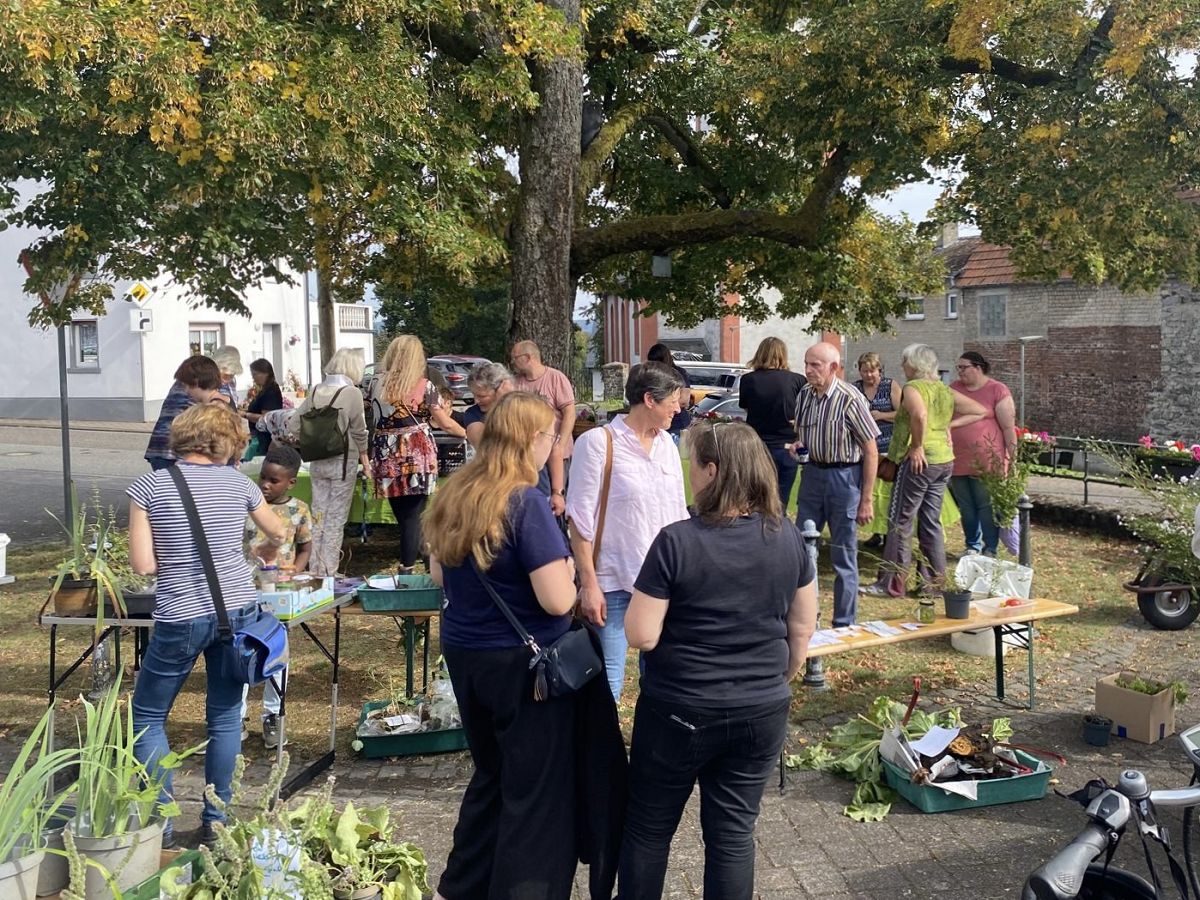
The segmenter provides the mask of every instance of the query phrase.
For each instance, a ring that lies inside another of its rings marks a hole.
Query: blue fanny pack
[[[256,611],[256,617],[236,632],[232,630],[211,553],[194,500],[186,481],[177,466],[169,466],[168,471],[179,492],[204,570],[218,621],[218,633],[221,643],[221,656],[220,663],[222,674],[232,680],[249,685],[259,684],[282,671],[287,666],[289,655],[287,630],[274,615],[261,609]]]

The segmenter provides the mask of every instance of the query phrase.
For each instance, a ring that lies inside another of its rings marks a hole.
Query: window
[[[219,347],[224,345],[223,332],[223,326],[218,324],[189,324],[189,344],[192,355],[210,355]]]
[[[905,309],[904,316],[905,320],[922,320],[925,318],[924,303],[924,298],[912,298]]]
[[[959,297],[957,292],[950,291],[946,295],[946,307],[945,318],[950,319],[954,319],[958,318],[959,312]]]
[[[94,320],[72,322],[70,330],[71,358],[71,369],[75,371],[98,372],[100,368],[98,329],[98,322]]]
[[[1007,298],[1006,292],[981,293],[979,300],[979,333],[982,338],[1004,338],[1007,334],[1006,316]]]
[[[319,325],[314,323],[311,327],[311,347],[314,349],[319,348],[320,344],[319,337]]]

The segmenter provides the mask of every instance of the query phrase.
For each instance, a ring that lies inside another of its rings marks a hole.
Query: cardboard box
[[[1112,734],[1145,743],[1153,743],[1163,739],[1175,732],[1175,709],[1174,692],[1168,687],[1154,696],[1120,687],[1115,683],[1123,675],[1132,677],[1135,673],[1124,672],[1100,678],[1095,685],[1095,706],[1097,714],[1113,719]]]
[[[295,590],[266,592],[259,591],[259,608],[272,613],[282,620],[293,618],[315,607],[331,602],[334,598],[334,580],[331,576],[311,582],[309,586]]]

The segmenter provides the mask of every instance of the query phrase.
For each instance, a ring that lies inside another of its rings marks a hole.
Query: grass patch
[[[1067,529],[1041,527],[1034,533],[1035,593],[1080,605],[1080,615],[1038,623],[1039,670],[1046,671],[1058,659],[1104,644],[1111,628],[1136,615],[1134,604],[1119,586],[1125,575],[1136,569],[1138,558],[1134,543]],[[883,693],[901,700],[909,694],[913,675],[922,676],[925,696],[936,701],[942,691],[974,685],[984,694],[991,692],[993,662],[953,651],[947,638],[935,638],[824,658],[830,691],[816,695],[795,682],[792,718],[805,736],[824,729],[817,721],[826,716],[850,717]],[[47,576],[62,555],[61,543],[40,546],[8,548],[8,569],[18,580],[0,591],[5,615],[0,620],[0,668],[6,674],[0,689],[0,736],[24,737],[45,708],[48,673],[48,631],[35,623],[48,591]],[[380,698],[378,686],[390,673],[403,679],[403,640],[392,620],[385,617],[345,617],[343,621],[337,746],[346,755],[363,702]],[[293,752],[302,758],[319,755],[327,747],[330,693],[330,663],[298,632],[293,638],[287,721]],[[196,674],[184,685],[167,727],[174,747],[188,746],[204,739],[204,679]],[[350,571],[359,575],[392,569],[398,552],[394,534],[388,527],[375,527],[366,546],[347,537]],[[62,687],[57,729],[65,740],[74,736],[73,699],[87,687],[89,671],[84,665]],[[863,598],[859,605],[859,620],[911,615],[916,600]],[[70,664],[91,639],[89,628],[59,628],[57,651],[60,667]],[[267,756],[256,731],[261,708],[261,688],[250,691],[250,738],[243,747],[251,759]],[[637,654],[630,654],[621,718],[628,730],[637,690]],[[829,624],[832,572],[823,553],[820,570],[823,624]],[[321,616],[310,624],[321,639],[332,641],[332,616]],[[962,552],[962,534],[953,528],[948,536],[952,556]],[[127,684],[132,642],[127,632],[122,644]],[[437,625],[435,620],[431,642],[431,662],[437,658]],[[863,554],[863,576],[873,578],[873,563]],[[1023,673],[1015,673],[1013,693],[1023,692]]]

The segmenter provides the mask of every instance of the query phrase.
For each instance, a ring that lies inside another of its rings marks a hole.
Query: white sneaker
[[[277,715],[271,714],[263,719],[262,723],[263,741],[265,748],[270,750],[277,749],[279,742],[279,723]],[[285,736],[284,743],[285,748],[291,742]]]

